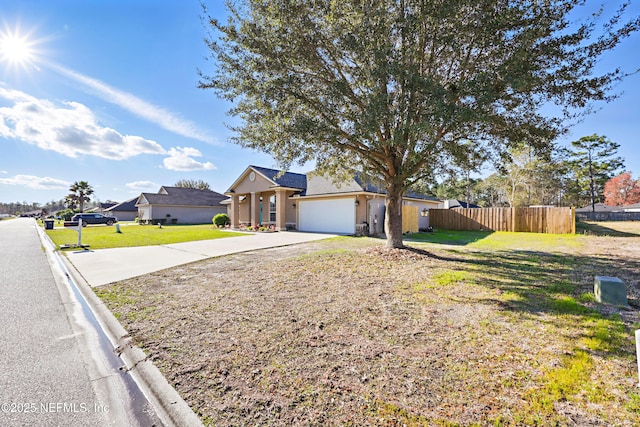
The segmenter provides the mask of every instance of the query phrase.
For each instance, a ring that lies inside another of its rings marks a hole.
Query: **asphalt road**
[[[107,347],[72,288],[64,283],[66,279],[63,272],[55,268],[55,262],[41,244],[34,219],[0,220],[0,426],[112,426],[161,425],[152,409],[148,408],[136,393],[131,391],[131,380],[114,365]]]

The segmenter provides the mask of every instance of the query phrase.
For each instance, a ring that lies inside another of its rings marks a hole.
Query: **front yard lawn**
[[[199,225],[166,225],[161,228],[150,225],[139,225],[134,223],[120,225],[121,234],[116,232],[116,226],[92,225],[82,228],[82,243],[93,249],[98,249],[139,246],[160,245],[192,241],[213,239],[247,235],[242,233],[237,233],[216,229],[211,224]],[[78,240],[77,230],[69,228],[58,227],[51,230],[45,230],[47,234],[55,244],[57,249],[66,244],[76,244]]]
[[[633,331],[640,328],[640,238],[627,230],[625,237],[557,236],[494,233],[489,237],[468,236],[472,243],[462,246],[412,242],[413,250],[386,250],[376,239],[343,237],[301,245],[216,258],[150,274],[95,289],[138,344],[207,425],[226,426],[265,425],[425,426],[488,425],[637,425],[640,415],[640,398]],[[594,275],[616,275],[627,283],[631,309],[596,305],[592,292]]]

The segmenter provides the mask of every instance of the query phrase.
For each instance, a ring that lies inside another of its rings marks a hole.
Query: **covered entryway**
[[[298,218],[300,231],[343,234],[355,234],[356,213],[355,198],[342,198],[340,199],[299,201],[299,209]]]
[[[239,228],[243,226],[250,226],[269,225],[279,232],[291,228],[295,229],[295,204],[291,196],[302,191],[306,188],[306,175],[297,174],[253,166],[249,166],[244,172],[225,193],[229,198],[227,202],[228,206],[228,214],[230,218],[232,228]]]

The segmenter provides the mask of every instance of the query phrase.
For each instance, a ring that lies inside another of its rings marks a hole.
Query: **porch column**
[[[235,194],[232,194],[231,197],[230,214],[231,228],[235,228],[233,229],[239,228],[240,224],[239,223],[239,195]]]
[[[286,194],[286,190],[276,189],[276,222],[275,227],[277,231],[286,231],[286,203],[287,199]]]
[[[260,225],[260,193],[252,192],[251,195],[250,218],[252,226]]]

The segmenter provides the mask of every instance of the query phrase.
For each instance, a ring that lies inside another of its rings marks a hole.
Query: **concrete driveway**
[[[91,287],[99,286],[180,265],[214,257],[243,252],[309,242],[334,237],[334,235],[325,234],[294,232],[279,232],[275,233],[257,233],[244,236],[163,245],[93,250],[82,250],[66,253],[69,260]]]

